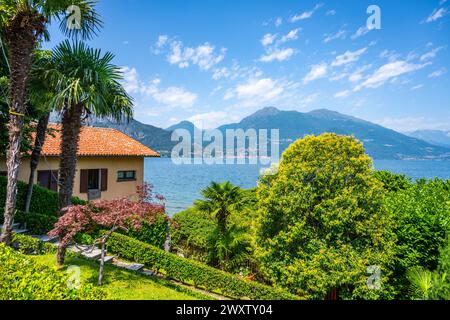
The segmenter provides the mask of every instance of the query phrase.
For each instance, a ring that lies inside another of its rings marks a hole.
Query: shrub
[[[32,234],[38,235],[42,235],[46,234],[53,229],[54,225],[58,220],[57,215],[48,215],[32,213],[25,213],[21,211],[17,211],[15,215],[15,222],[19,223],[25,228]]]
[[[215,269],[197,262],[180,257],[121,234],[113,234],[108,243],[108,249],[118,255],[129,260],[144,264],[151,269],[162,273],[169,277],[181,282],[193,284],[206,290],[237,298],[245,298],[267,300],[299,299],[299,297],[278,289],[256,282],[246,281],[228,273]]]
[[[438,267],[439,251],[446,243],[446,235],[450,233],[450,181],[433,180],[431,181],[419,180],[406,189],[389,193],[385,201],[389,210],[393,212],[395,219],[395,232],[397,236],[396,254],[395,265],[395,285],[400,289],[400,298],[408,298],[410,293],[406,290],[408,286],[408,281],[406,277],[407,270],[416,267],[420,267],[427,270],[434,270]]]
[[[150,223],[144,222],[140,229],[132,229],[127,232],[122,232],[125,234],[140,241],[153,245],[159,248],[163,248],[166,240],[169,228],[169,223],[165,215],[158,215],[154,223]]]
[[[35,262],[25,256],[0,243],[0,300],[98,300],[106,297],[105,293],[101,290],[89,284],[81,284],[81,289],[69,289],[68,284],[69,276],[54,269]]]
[[[30,206],[30,211],[37,214],[50,215],[56,215],[59,211],[58,193],[52,191],[41,187],[37,185],[33,185],[33,194]],[[16,208],[20,210],[24,208],[24,204],[27,190],[27,184],[23,182],[19,181],[18,183],[17,198]],[[0,177],[0,207],[3,208],[5,204],[6,195],[7,181],[6,177]],[[77,204],[85,204],[86,202],[78,198],[74,197],[72,199],[72,203]],[[3,222],[3,212],[0,212],[0,218]]]
[[[28,254],[38,254],[38,255],[50,253],[56,253],[56,248],[53,244],[46,243],[40,240],[29,236],[17,234],[13,234],[13,240],[12,238],[13,247],[20,251],[21,253]]]

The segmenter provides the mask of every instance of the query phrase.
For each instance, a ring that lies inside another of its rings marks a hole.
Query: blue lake
[[[167,211],[171,214],[181,211],[191,206],[194,200],[200,197],[199,191],[209,185],[211,181],[216,181],[221,182],[229,180],[234,184],[244,188],[251,188],[255,187],[259,176],[260,166],[252,165],[176,165],[168,158],[150,158],[145,160],[145,181],[151,183],[154,187],[154,191],[162,195],[166,198]],[[435,178],[450,179],[450,161],[414,160],[375,160],[375,168],[379,170],[388,170],[392,172],[404,174],[414,179],[421,178]]]

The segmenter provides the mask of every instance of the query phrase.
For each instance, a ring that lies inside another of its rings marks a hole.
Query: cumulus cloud
[[[196,127],[204,129],[213,129],[218,127],[226,122],[231,120],[230,119],[229,114],[223,111],[219,111],[215,112],[209,112],[195,115],[188,118],[188,121],[192,122]]]
[[[353,52],[349,51],[347,51],[343,54],[336,57],[335,61],[332,62],[332,66],[335,67],[349,64],[358,60],[360,56],[367,52],[367,48],[363,48],[361,49]]]
[[[317,4],[312,10],[303,12],[293,16],[291,19],[291,22],[296,22],[302,20],[308,19],[312,17],[315,12],[323,6],[323,4]]]
[[[269,34],[265,34],[261,40],[262,41],[260,41],[263,46],[267,46],[273,44],[277,36],[276,34],[272,34],[268,33]]]
[[[298,38],[298,34],[300,30],[300,28],[297,28],[290,31],[290,32],[282,37],[281,36],[280,42],[283,43],[293,40],[297,40]]]
[[[423,61],[429,60],[435,58],[438,53],[443,49],[445,48],[443,47],[437,47],[428,52],[424,54],[420,57],[420,60]]]
[[[334,95],[334,97],[339,99],[341,98],[345,98],[349,96],[350,92],[349,90],[346,90],[338,92]]]
[[[216,47],[207,42],[201,45],[194,47],[190,47],[184,46],[182,42],[170,38],[166,35],[160,35],[154,47],[153,51],[155,54],[159,54],[167,50],[167,61],[173,65],[178,65],[179,68],[187,68],[191,65],[197,65],[203,72],[210,69],[225,59],[227,48],[222,48],[216,51]]]
[[[270,78],[265,78],[263,79],[250,79],[247,83],[243,84],[237,86],[235,90],[237,97],[241,99],[251,99],[255,98],[257,99],[266,101],[271,100],[279,96],[284,90],[282,86],[277,84],[278,83]]]
[[[447,9],[443,8],[438,8],[440,9],[436,9],[426,18],[425,22],[428,23],[430,23],[438,20],[442,18],[446,15],[448,14]]]
[[[323,41],[324,43],[328,43],[334,40],[341,39],[345,39],[346,35],[346,31],[344,30],[340,30],[334,34],[329,35],[325,35],[325,37]]]
[[[377,70],[370,76],[361,84],[355,87],[354,91],[358,91],[364,88],[377,88],[381,86],[388,81],[393,79],[401,75],[413,72],[421,69],[428,65],[427,63],[423,64],[416,64],[410,63],[406,61],[394,61],[386,64],[382,66]]]
[[[445,74],[446,74],[447,71],[446,68],[442,68],[433,72],[428,75],[428,78],[436,78],[441,76]]]
[[[351,39],[354,40],[360,37],[365,35],[371,31],[366,27],[368,26],[361,26],[351,37]]]
[[[140,81],[138,73],[135,68],[123,67],[122,71],[124,75],[123,86],[128,93],[132,95],[140,95],[150,97],[158,103],[167,107],[173,107],[188,108],[192,107],[198,98],[197,94],[191,92],[181,87],[176,87],[174,86],[163,89],[160,88],[161,79],[157,78],[147,83]]]
[[[261,62],[271,62],[275,60],[280,61],[284,61],[288,59],[295,53],[294,49],[290,48],[286,48],[288,49],[280,49],[270,50],[267,54],[262,56],[260,59]]]
[[[306,84],[314,80],[325,77],[327,74],[328,69],[328,65],[326,63],[322,63],[320,64],[319,64],[311,66],[310,72],[303,78],[303,83]]]

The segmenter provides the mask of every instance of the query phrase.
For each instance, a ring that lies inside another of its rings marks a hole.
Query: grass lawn
[[[112,265],[105,265],[104,285],[102,287],[108,294],[108,298],[114,300],[181,300],[210,299],[212,298],[174,284],[166,280],[142,275],[136,272],[121,269]],[[67,256],[65,267],[73,265],[81,267],[81,274],[82,282],[88,282],[97,285],[99,263],[80,258]],[[34,256],[30,257],[39,263],[56,268],[56,259],[54,254],[47,254],[49,255]],[[61,272],[65,272],[64,268]]]

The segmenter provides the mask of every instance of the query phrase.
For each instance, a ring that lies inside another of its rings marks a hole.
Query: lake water
[[[223,182],[229,180],[234,184],[244,188],[251,188],[255,187],[259,176],[260,166],[252,165],[176,165],[168,158],[150,158],[145,160],[145,181],[151,183],[154,187],[154,191],[164,196],[166,199],[167,210],[170,215],[188,208],[192,205],[193,201],[200,197],[199,191],[208,186],[211,181]],[[421,178],[435,178],[450,179],[450,161],[438,161],[428,160],[418,161],[401,160],[375,160],[375,168],[379,170],[388,170],[394,173],[399,173],[404,174],[414,179]]]

